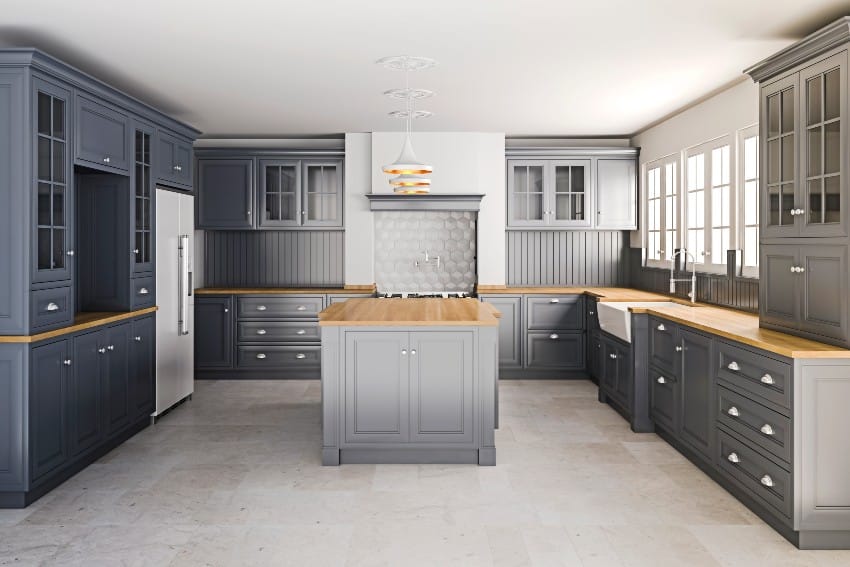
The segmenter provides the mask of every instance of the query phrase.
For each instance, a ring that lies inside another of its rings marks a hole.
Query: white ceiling
[[[719,88],[742,78],[741,70],[850,10],[848,0],[598,0],[581,2],[561,0],[290,0],[272,1],[152,0],[130,3],[102,0],[0,0],[0,46],[36,46],[93,74],[199,128],[207,137],[298,136],[398,129],[402,125],[385,114],[399,104],[380,95],[383,90],[403,85],[403,75],[373,65],[375,60],[385,55],[412,54],[437,58],[438,67],[413,75],[412,85],[436,90],[438,96],[422,105],[436,115],[417,124],[416,129],[442,131],[493,131],[515,136],[609,136],[630,134]]]

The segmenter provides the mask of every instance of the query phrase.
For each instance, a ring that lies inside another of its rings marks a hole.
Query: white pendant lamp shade
[[[427,111],[413,109],[413,100],[431,97],[434,92],[424,89],[412,89],[409,85],[409,71],[431,68],[437,63],[430,58],[407,56],[393,56],[380,59],[377,63],[391,69],[405,71],[405,89],[393,89],[383,92],[386,96],[396,99],[402,99],[406,101],[406,109],[390,112],[391,116],[405,119],[405,137],[402,149],[397,159],[391,164],[383,166],[382,171],[387,174],[397,176],[388,180],[395,193],[406,194],[418,194],[429,193],[431,182],[427,176],[433,172],[433,167],[418,160],[413,149],[410,135],[412,128],[412,119],[429,117],[431,113]]]

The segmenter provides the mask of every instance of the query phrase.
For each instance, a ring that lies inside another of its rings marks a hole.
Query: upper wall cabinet
[[[200,150],[197,158],[198,228],[211,230],[284,229],[338,229],[343,227],[343,160],[335,157],[327,158],[288,155],[282,152],[272,152],[237,154],[214,150]]]
[[[75,121],[76,125],[75,152],[75,163],[96,169],[125,174],[129,173],[130,157],[130,121],[127,115],[105,104],[78,92],[75,98]]]
[[[636,228],[636,162],[637,150],[632,148],[561,148],[557,149],[512,149],[508,151],[507,170],[507,225],[512,228],[543,229],[595,228],[609,230],[627,230]]]
[[[172,187],[191,190],[193,185],[192,168],[193,150],[191,141],[178,137],[159,129],[157,133],[155,156],[155,166],[157,182]]]

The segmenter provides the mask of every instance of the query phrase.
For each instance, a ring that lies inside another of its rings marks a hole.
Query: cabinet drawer
[[[131,280],[132,289],[131,306],[135,309],[151,306],[155,304],[155,297],[154,288],[155,282],[154,277],[144,277]]]
[[[790,473],[760,454],[745,443],[721,430],[718,430],[717,457],[720,469],[749,492],[766,503],[787,518],[791,518],[793,499],[793,487]]]
[[[787,364],[741,348],[725,341],[717,341],[717,349],[719,360],[717,376],[740,388],[757,395],[788,409],[791,407],[791,366]]]
[[[31,291],[31,322],[30,326],[31,330],[47,330],[47,328],[57,328],[72,324],[74,317],[74,312],[72,302],[72,287],[67,287]]]
[[[78,94],[76,101],[76,138],[75,153],[76,159],[99,169],[129,171],[129,119],[126,115]]]
[[[559,295],[557,296],[539,296],[527,297],[526,302],[527,324],[528,330],[540,330],[544,331],[559,330],[580,330],[584,328],[584,297],[580,295]]]
[[[264,368],[288,368],[295,369],[302,368],[306,369],[319,367],[321,346],[237,346],[237,366],[241,368],[259,369]]]
[[[237,326],[237,339],[240,343],[263,342],[318,342],[320,337],[318,323],[314,321],[296,322],[266,322],[251,321],[247,322],[239,322]]]
[[[721,386],[717,388],[717,421],[748,440],[758,445],[783,460],[790,463],[791,459],[791,446],[793,431],[791,425],[791,419],[766,407]]]
[[[291,297],[269,296],[240,296],[237,301],[237,311],[239,319],[273,319],[296,318],[318,318],[318,313],[322,310],[323,296],[307,296]]]
[[[561,332],[545,333],[529,332],[527,340],[526,361],[526,367],[532,369],[555,369],[576,370],[584,368],[585,348],[585,339],[583,333],[565,333]]]
[[[650,415],[654,422],[672,432],[676,432],[676,424],[678,412],[679,387],[677,378],[671,374],[657,368],[650,367],[651,399]]]
[[[649,324],[650,363],[672,375],[677,370],[676,365],[677,353],[674,347],[679,346],[677,342],[677,325],[666,320],[650,317]]]

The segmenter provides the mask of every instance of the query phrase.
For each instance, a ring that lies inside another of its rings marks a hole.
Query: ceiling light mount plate
[[[433,91],[427,89],[407,88],[401,89],[391,89],[384,92],[383,94],[391,98],[406,100],[410,99],[414,100],[428,98],[434,95]]]
[[[405,110],[396,110],[388,113],[389,116],[396,118],[401,118],[405,119],[409,117],[413,119],[427,118],[433,116],[433,112],[425,110],[415,110],[411,111]]]
[[[436,65],[436,60],[427,57],[404,55],[398,55],[380,58],[375,62],[389,69],[403,71],[416,71],[428,69]]]

